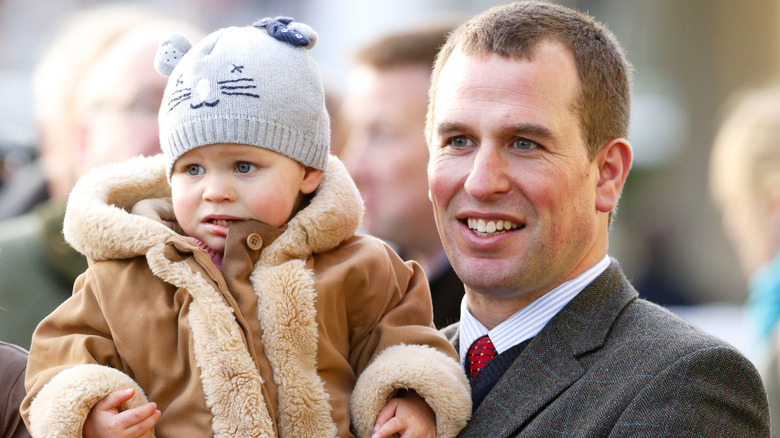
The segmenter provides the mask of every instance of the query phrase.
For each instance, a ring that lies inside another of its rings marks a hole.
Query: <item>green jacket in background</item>
[[[18,345],[29,349],[32,335],[38,323],[71,295],[75,278],[87,269],[86,258],[71,248],[65,241],[62,234],[62,226],[66,204],[47,202],[25,215],[0,222],[0,340]]]

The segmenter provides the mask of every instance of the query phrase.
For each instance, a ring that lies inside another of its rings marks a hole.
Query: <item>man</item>
[[[437,53],[454,25],[446,22],[414,30],[386,35],[357,51],[354,58],[357,65],[351,75],[343,104],[344,119],[349,128],[348,139],[342,157],[365,202],[364,228],[368,233],[392,243],[403,257],[419,262],[425,271],[430,285],[435,325],[440,328],[457,321],[459,317],[463,286],[448,262],[438,235],[427,191],[426,167],[428,159],[428,152],[425,141],[425,117],[431,69]]]
[[[427,131],[430,150],[429,187],[438,228],[452,266],[467,287],[460,322],[444,330],[470,371],[474,412],[461,437],[575,436],[768,436],[769,422],[766,395],[755,367],[731,346],[696,329],[661,308],[641,299],[624,277],[617,262],[607,257],[609,224],[631,164],[632,152],[626,138],[629,118],[630,67],[612,33],[591,18],[561,6],[543,3],[517,3],[489,10],[455,30],[442,49],[433,72]]]

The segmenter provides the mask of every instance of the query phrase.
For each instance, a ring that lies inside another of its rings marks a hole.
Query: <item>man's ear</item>
[[[301,189],[301,193],[305,194],[309,194],[315,191],[319,185],[324,175],[323,171],[310,167],[305,167],[305,174],[302,182]]]
[[[595,159],[598,167],[599,176],[596,188],[596,207],[598,211],[606,213],[610,212],[616,207],[630,168],[632,163],[632,150],[627,140],[620,138],[611,140],[608,144],[604,146]]]

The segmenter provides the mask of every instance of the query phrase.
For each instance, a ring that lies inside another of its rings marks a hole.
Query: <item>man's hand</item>
[[[142,406],[121,412],[118,411],[118,406],[131,398],[134,394],[134,389],[126,389],[111,393],[99,401],[92,409],[87,417],[83,429],[83,438],[147,438],[151,437],[155,425],[162,415],[157,408],[156,404],[152,402]]]

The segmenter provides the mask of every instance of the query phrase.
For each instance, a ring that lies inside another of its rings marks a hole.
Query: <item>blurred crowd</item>
[[[106,7],[88,7],[64,18],[36,63],[33,79],[35,147],[0,141],[0,341],[29,349],[31,335],[39,321],[70,295],[75,278],[87,268],[87,260],[64,242],[61,229],[68,195],[76,181],[92,169],[138,155],[159,154],[157,115],[166,81],[151,65],[160,37],[174,29],[196,40],[212,29],[141,6],[114,4]],[[325,81],[332,132],[331,151],[343,160],[366,204],[362,231],[387,241],[403,258],[419,262],[429,279],[436,327],[444,327],[458,320],[464,288],[445,256],[431,208],[427,184],[428,153],[424,136],[430,69],[447,33],[460,21],[456,17],[384,33],[350,50],[343,80]],[[692,311],[711,303],[688,284],[670,273],[665,256],[674,249],[662,226],[646,230],[642,268],[633,280],[641,296],[678,311],[706,330],[719,325],[734,327],[731,341],[753,358],[767,380],[771,403],[780,404],[780,378],[777,374],[780,339],[774,334],[780,313],[780,85],[737,91],[722,104],[724,112],[713,138],[708,182],[715,205],[723,217],[723,233],[734,246],[733,258],[742,264],[732,269],[747,293],[736,292],[728,302],[727,322],[715,320],[717,314]],[[621,232],[621,212],[615,217],[617,240]]]

